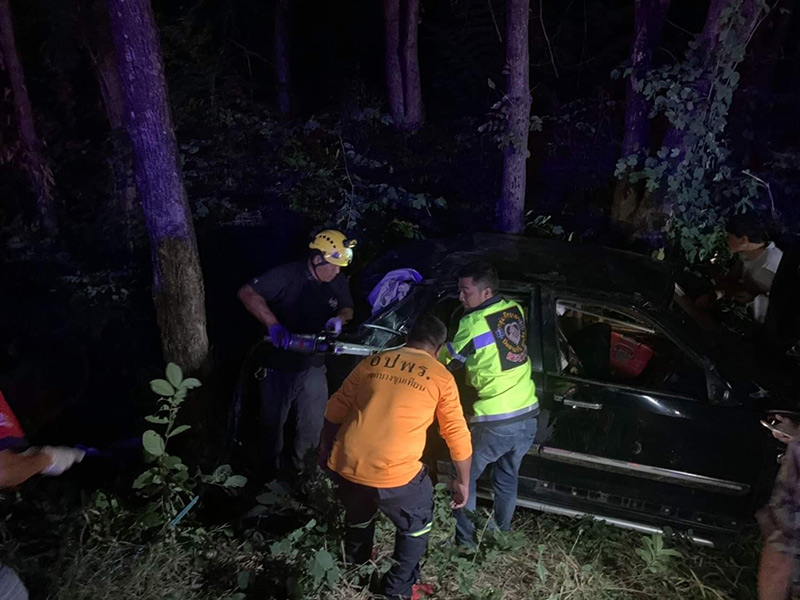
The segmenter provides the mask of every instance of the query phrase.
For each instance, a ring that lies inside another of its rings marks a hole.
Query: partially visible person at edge
[[[539,411],[527,348],[528,338],[523,310],[516,302],[503,298],[498,292],[499,279],[492,265],[482,262],[474,262],[461,268],[458,273],[459,298],[466,312],[461,319],[453,341],[447,343],[441,357],[451,371],[466,366],[468,382],[477,393],[469,419],[472,436],[473,451],[468,502],[463,509],[456,510],[456,543],[460,546],[475,547],[475,525],[472,518],[476,508],[476,482],[485,470],[491,466],[491,479],[494,492],[494,525],[504,531],[509,531],[516,504],[520,463],[534,442]]]
[[[787,445],[769,503],[757,513],[757,518],[765,540],[760,559],[758,575],[758,600],[786,600],[791,597],[797,597],[800,592],[800,425],[778,416],[779,423],[778,427],[787,433],[773,432],[773,436]]]
[[[318,446],[328,392],[324,355],[309,356],[287,350],[292,333],[315,334],[327,329],[338,336],[343,326],[353,318],[353,302],[348,283],[340,269],[351,264],[355,242],[347,239],[343,233],[333,230],[324,230],[317,234],[309,244],[310,252],[307,260],[287,263],[273,268],[241,288],[237,295],[245,307],[268,331],[274,350],[268,352],[259,374],[261,402],[260,419],[260,452],[265,480],[279,478],[291,485],[302,470],[304,454]]]
[[[376,513],[383,512],[397,528],[392,566],[382,582],[383,593],[393,599],[411,598],[415,594],[420,560],[426,549],[433,518],[433,487],[426,467],[421,462],[428,428],[436,417],[441,434],[448,446],[457,474],[452,487],[452,508],[462,508],[469,500],[470,438],[454,378],[436,358],[446,339],[446,327],[438,318],[424,314],[415,324],[403,349],[384,352],[363,360],[347,378],[328,403],[319,466],[332,470],[338,485],[338,494],[346,510],[345,557],[348,564],[362,564],[370,561]]]
[[[716,297],[728,296],[740,303],[748,306],[754,319],[763,324],[766,318],[770,292],[775,276],[784,254],[768,237],[766,230],[757,217],[747,214],[732,216],[726,224],[727,240],[730,251],[737,256],[737,260],[731,272],[716,285]]]
[[[0,489],[13,488],[23,483],[37,474],[52,476],[60,475],[74,464],[82,460],[85,453],[81,450],[64,447],[55,447],[31,448],[21,454],[17,450],[25,445],[24,432],[0,391]],[[28,600],[28,592],[18,575],[10,568],[0,564],[0,600]]]

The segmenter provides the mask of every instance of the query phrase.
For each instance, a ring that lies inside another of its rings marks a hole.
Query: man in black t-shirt
[[[267,328],[274,348],[266,360],[267,376],[260,381],[261,403],[261,449],[265,473],[269,479],[280,475],[290,480],[301,470],[304,453],[318,445],[328,393],[324,357],[320,355],[305,355],[287,350],[290,333],[320,333],[324,328],[340,334],[342,326],[353,318],[353,302],[347,280],[339,270],[351,263],[355,243],[336,230],[325,230],[317,234],[309,246],[311,250],[308,260],[289,263],[273,268],[240,289],[238,295],[247,310]],[[293,419],[293,439],[284,439],[284,430],[291,415]],[[281,458],[285,453],[289,464],[282,463]]]

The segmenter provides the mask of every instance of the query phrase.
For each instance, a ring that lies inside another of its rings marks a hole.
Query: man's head
[[[425,350],[434,356],[438,355],[447,338],[447,329],[443,322],[438,318],[432,314],[426,313],[419,317],[412,328],[408,336],[407,343],[408,346]]]
[[[338,275],[341,270],[340,266],[332,264],[325,260],[323,253],[315,250],[310,253],[309,262],[312,273],[316,279],[322,282],[331,282]]]
[[[498,288],[499,282],[497,272],[491,264],[481,261],[477,261],[468,264],[459,269],[458,276],[459,299],[466,310],[475,309],[493,296]]]
[[[732,253],[748,252],[763,247],[767,242],[769,238],[765,227],[757,215],[750,213],[740,215],[734,215],[729,218],[726,225],[727,239],[729,248]]]
[[[323,230],[316,235],[309,245],[311,250],[309,260],[310,269],[316,279],[323,282],[331,282],[339,273],[341,268],[349,265],[353,257],[353,249],[356,244],[356,240],[348,240],[343,233],[335,230]]]

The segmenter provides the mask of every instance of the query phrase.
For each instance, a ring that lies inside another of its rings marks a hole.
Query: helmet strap
[[[321,254],[319,255],[315,255],[310,258],[310,263],[313,277],[316,281],[321,282],[321,278],[318,276],[317,271],[318,268],[328,263]],[[320,262],[316,262],[315,260],[319,256],[323,260]]]

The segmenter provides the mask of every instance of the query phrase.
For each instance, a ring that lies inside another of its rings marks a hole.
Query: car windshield
[[[407,330],[417,317],[428,309],[432,299],[436,296],[436,291],[433,286],[422,284],[413,287],[405,298],[384,308],[360,325],[356,334],[357,342],[382,348],[387,348],[404,344]]]

